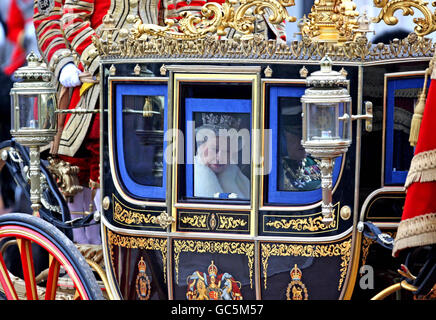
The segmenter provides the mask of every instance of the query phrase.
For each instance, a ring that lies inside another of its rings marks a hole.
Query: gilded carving
[[[253,288],[254,259],[255,252],[254,251],[254,243],[244,242],[215,241],[194,240],[176,239],[173,244],[175,268],[176,279],[176,283],[179,284],[179,269],[180,255],[182,252],[201,253],[230,254],[245,255],[248,259],[248,264],[250,283],[250,287]]]
[[[116,42],[112,40],[111,45],[103,39],[95,37],[93,40],[95,45],[98,49],[102,59],[125,58],[138,58],[156,57],[169,58],[173,57],[198,59],[203,58],[235,59],[278,60],[298,60],[302,61],[319,60],[327,53],[333,61],[349,61],[364,62],[413,57],[432,57],[434,53],[434,46],[431,39],[419,37],[416,33],[412,33],[404,39],[395,39],[387,44],[380,43],[376,44],[370,44],[366,36],[358,36],[352,41],[345,42],[341,45],[331,42],[324,42],[316,41],[304,35],[301,41],[294,40],[289,44],[280,43],[275,40],[265,40],[262,35],[256,34],[250,39],[221,39],[215,35],[208,35],[201,39],[191,40],[177,40],[150,36],[146,38],[135,39],[132,35]]]
[[[73,166],[69,163],[58,158],[48,157],[49,165],[47,168],[53,176],[59,188],[62,193],[67,199],[71,198],[72,199],[78,192],[82,191],[83,187],[80,184],[78,179],[79,167]]]
[[[336,256],[341,257],[340,276],[338,287],[339,292],[345,279],[346,274],[350,258],[351,250],[351,237],[350,239],[339,243],[325,244],[296,244],[274,243],[262,243],[261,246],[262,261],[264,280],[264,288],[267,289],[268,265],[269,258],[272,256],[287,257],[292,256],[309,257],[313,257],[317,258],[322,257],[332,257]]]
[[[398,18],[394,16],[395,12],[401,9],[404,17],[408,15],[413,16],[414,14],[414,8],[420,11],[424,17],[420,18],[414,18],[413,21],[416,24],[415,31],[418,36],[424,36],[436,30],[436,15],[427,6],[429,1],[417,0],[373,0],[374,4],[377,8],[381,8],[379,15],[374,20],[375,24],[382,20],[389,25],[396,25],[398,22]],[[436,6],[433,2],[431,6]]]
[[[241,1],[227,0],[221,5],[214,2],[208,2],[202,8],[200,17],[188,11],[182,12],[182,17],[178,22],[179,29],[175,28],[176,21],[172,19],[165,19],[165,26],[160,26],[152,24],[143,24],[139,18],[135,20],[135,24],[131,32],[135,38],[140,38],[143,34],[177,40],[192,40],[205,38],[208,34],[215,33],[220,36],[226,36],[228,31],[225,30],[230,27],[244,35],[249,35],[253,33],[255,29],[255,17],[252,15],[262,14],[265,12],[271,12],[268,19],[270,23],[276,24],[280,23],[284,20],[291,22],[296,21],[296,18],[289,15],[285,7],[294,6],[294,0],[245,0]]]

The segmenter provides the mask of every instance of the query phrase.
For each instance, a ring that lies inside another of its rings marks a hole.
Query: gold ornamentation
[[[304,78],[308,78],[307,77],[309,73],[306,67],[304,65],[299,71],[300,77]]]
[[[265,77],[271,78],[272,76],[273,71],[272,70],[270,66],[266,66],[268,67],[264,70]]]
[[[432,57],[434,53],[434,47],[431,39],[418,37],[416,33],[412,33],[403,40],[394,39],[389,44],[371,44],[365,36],[356,37],[353,41],[347,41],[341,45],[331,42],[316,41],[304,35],[301,41],[293,41],[289,44],[280,43],[275,40],[265,40],[262,35],[255,34],[251,39],[220,39],[215,35],[208,35],[204,38],[193,40],[176,40],[153,36],[136,39],[130,34],[128,38],[109,43],[97,37],[92,38],[94,45],[98,48],[101,59],[128,58],[153,58],[157,56],[164,58],[176,57],[181,58],[199,59],[214,58],[226,60],[241,59],[254,59],[259,62],[271,59],[278,61],[297,60],[295,61],[321,60],[327,52],[332,61],[351,61],[360,62],[381,61],[399,58],[420,57]]]
[[[72,198],[79,192],[83,190],[83,188],[80,184],[78,179],[79,167],[73,166],[69,163],[58,158],[48,157],[49,165],[47,168],[50,172],[55,180],[61,192],[65,197],[67,199]]]
[[[193,227],[203,228],[207,228],[207,215],[196,215],[192,216],[184,216],[180,218],[180,221],[185,224],[188,224]]]
[[[108,210],[110,207],[110,200],[108,196],[106,196],[103,198],[102,205],[102,206],[104,210]]]
[[[264,280],[264,286],[267,290],[268,261],[271,256],[289,257],[290,256],[313,257],[317,258],[322,257],[330,257],[337,256],[341,257],[340,279],[338,286],[338,292],[341,288],[345,278],[351,253],[351,239],[339,243],[325,244],[296,244],[274,243],[262,243],[261,246],[262,261]]]
[[[227,0],[221,5],[214,2],[207,3],[201,8],[201,17],[189,11],[182,12],[182,17],[178,22],[179,29],[176,28],[176,21],[172,19],[165,19],[165,26],[161,26],[150,24],[143,24],[139,18],[135,19],[135,24],[132,31],[133,36],[138,39],[144,34],[154,36],[177,40],[191,40],[204,38],[208,34],[215,33],[219,36],[227,36],[226,28],[231,28],[244,35],[249,35],[253,33],[255,29],[255,15],[271,12],[268,18],[269,22],[273,24],[278,24],[285,20],[289,22],[295,22],[297,18],[289,16],[286,7],[295,5],[294,0],[245,0],[241,1]]]
[[[116,67],[112,64],[109,70],[109,74],[112,76],[115,76],[116,74]]]
[[[240,227],[248,226],[248,214],[244,215],[247,218],[239,218],[240,214],[225,214],[212,212],[212,213],[203,212],[199,213],[191,212],[185,212],[179,211],[179,222],[180,222],[193,228],[196,228],[200,230],[215,231],[231,231],[237,229],[240,231],[249,231],[248,227],[241,230]],[[186,229],[185,225],[183,227],[179,225],[179,229]]]
[[[173,244],[176,279],[176,283],[179,284],[179,269],[180,255],[182,252],[201,253],[230,254],[245,255],[248,259],[248,264],[250,283],[250,287],[253,288],[254,259],[254,243],[244,242],[215,241],[192,240],[176,239]]]
[[[328,224],[324,224],[322,220],[323,218],[322,213],[317,213],[307,216],[301,216],[297,215],[293,216],[282,215],[278,216],[264,215],[265,225],[284,232],[300,232],[304,231],[315,232],[329,232],[333,230],[336,230],[338,225],[337,220],[336,212],[339,207],[339,202],[333,207],[333,219],[332,223]]]
[[[113,201],[114,205],[113,212],[113,219],[118,222],[125,225],[129,225],[152,224],[156,224],[158,223],[156,215],[153,215],[144,210],[134,210],[125,206],[119,202],[117,198],[113,194]]]
[[[219,224],[218,229],[227,230],[231,229],[235,229],[241,226],[244,226],[248,224],[247,221],[246,221],[242,219],[237,219],[233,217],[229,216],[219,215]]]
[[[216,228],[217,224],[216,214],[214,213],[212,213],[210,218],[209,221],[209,226],[211,230],[214,230]]]
[[[162,64],[161,68],[160,69],[160,74],[163,76],[165,76],[167,72],[167,68],[166,68],[165,64]]]
[[[140,75],[141,69],[138,63],[134,68],[134,74],[136,75]]]
[[[288,285],[286,293],[287,300],[308,300],[308,292],[306,287],[302,281],[301,283],[302,272],[298,267],[296,263],[290,273],[291,278],[291,282]],[[292,296],[291,298],[291,294],[292,292]]]
[[[174,222],[176,221],[175,218],[169,215],[168,215],[166,211],[162,211],[160,215],[156,218],[156,222],[164,229],[165,229],[169,226]]]
[[[375,24],[382,20],[389,25],[395,25],[398,23],[398,19],[394,15],[397,10],[402,10],[404,16],[410,15],[413,16],[414,12],[413,8],[415,8],[422,12],[423,18],[414,18],[413,21],[416,25],[414,30],[418,36],[424,36],[429,34],[436,30],[436,16],[427,6],[429,1],[417,0],[373,0],[375,7],[382,9],[379,14],[374,20]],[[434,8],[435,4],[433,1],[432,5]]]
[[[356,10],[356,4],[351,0],[316,0],[307,19],[304,19],[300,27],[303,35],[317,40],[331,42],[341,42],[353,40],[355,36],[355,30],[359,27],[358,18],[359,14]]]
[[[162,256],[162,261],[164,278],[164,282],[166,283],[167,253],[167,239],[162,238],[153,238],[137,237],[120,235],[115,233],[110,230],[107,230],[108,237],[108,241],[110,246],[111,257],[113,257],[113,246],[123,247],[130,249],[155,250],[160,251]],[[113,270],[116,270],[114,266],[114,261],[112,261]]]
[[[348,220],[351,216],[351,208],[348,206],[343,206],[340,210],[340,215],[343,220]]]

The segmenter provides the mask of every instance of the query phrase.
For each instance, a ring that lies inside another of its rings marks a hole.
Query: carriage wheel
[[[49,254],[49,265],[46,283],[45,297],[46,301],[55,299],[58,286],[59,276],[61,269],[65,270],[72,282],[76,293],[74,298],[85,300],[103,299],[103,295],[92,271],[84,258],[75,246],[65,235],[52,225],[42,219],[26,214],[13,213],[0,216],[0,240],[7,238],[16,239],[19,247],[22,268],[25,285],[26,296],[28,300],[38,300],[37,286],[35,275],[34,258],[32,252],[31,245],[38,245]],[[3,256],[0,251],[0,284],[3,288],[4,294],[8,300],[18,300],[18,296]]]

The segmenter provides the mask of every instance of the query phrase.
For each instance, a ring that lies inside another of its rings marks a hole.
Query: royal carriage
[[[0,217],[2,295],[7,298],[42,298],[200,300],[369,299],[386,287],[396,284],[379,297],[397,291],[397,298],[411,298],[416,287],[404,282],[412,274],[396,272],[403,260],[391,257],[392,240],[401,217],[405,196],[404,184],[413,154],[409,141],[410,124],[414,108],[427,84],[429,63],[434,53],[433,41],[425,37],[435,27],[432,18],[419,20],[415,32],[402,39],[392,39],[387,43],[370,43],[366,35],[371,31],[368,19],[359,15],[352,1],[316,1],[309,16],[299,20],[301,40],[292,40],[287,44],[256,31],[256,17],[266,15],[269,23],[292,22],[292,2],[269,0],[205,4],[201,19],[187,13],[179,23],[181,28],[175,29],[173,23],[162,26],[143,23],[146,17],[140,1],[106,15],[98,38],[94,39],[95,52],[100,58],[100,108],[91,112],[100,114],[100,140],[101,212],[73,221],[64,196],[75,196],[75,169],[54,159],[39,160],[38,147],[28,145],[30,152],[16,139],[2,144],[2,160],[28,195],[41,218],[23,214],[10,214]],[[424,3],[374,1],[380,9],[379,21],[393,22],[395,10],[416,8],[428,18],[433,16]],[[74,245],[71,229],[99,223],[102,245]],[[19,249],[22,272],[14,273],[7,259],[16,245]],[[28,182],[36,176],[39,194],[36,200]],[[74,110],[77,116],[89,115],[90,110]]]

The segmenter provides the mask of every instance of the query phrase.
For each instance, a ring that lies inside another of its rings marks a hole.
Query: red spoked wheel
[[[37,284],[34,263],[38,257],[34,257],[32,247],[38,246],[48,253],[48,268],[45,272],[44,288],[45,292],[43,296],[44,300],[55,300],[61,271],[67,275],[75,290],[74,299],[81,300],[100,300],[104,299],[99,285],[91,269],[84,258],[72,242],[65,235],[52,225],[42,219],[26,214],[12,213],[0,216],[0,240],[16,240],[19,250],[19,259],[21,263],[23,280],[25,284],[25,299],[30,300],[37,300],[41,298],[41,289]],[[19,300],[11,272],[7,268],[7,262],[0,251],[0,283],[5,298],[9,300]]]

